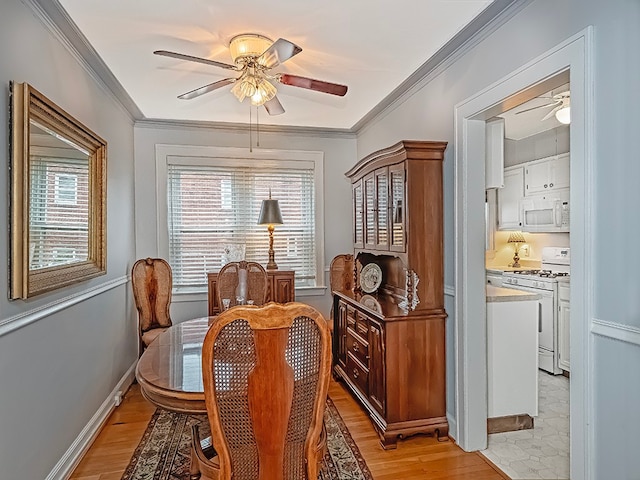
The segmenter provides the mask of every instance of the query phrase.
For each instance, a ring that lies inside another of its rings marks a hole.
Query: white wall
[[[136,241],[136,257],[158,256],[157,230],[156,167],[155,144],[233,147],[249,148],[249,130],[244,128],[235,129],[185,125],[172,125],[155,122],[138,122],[135,127]],[[324,258],[327,267],[335,255],[354,251],[351,241],[352,220],[351,215],[351,185],[343,174],[357,161],[355,135],[339,133],[312,133],[279,131],[277,133],[260,131],[260,148],[270,149],[324,151],[324,213],[325,217]],[[174,323],[189,319],[207,315],[207,297],[205,293],[197,295],[173,295],[171,313]],[[299,290],[295,299],[312,305],[328,317],[331,299],[329,287],[322,296],[304,296]],[[324,281],[328,287],[328,276]]]
[[[596,286],[593,292],[595,319],[577,319],[600,329],[602,335],[590,335],[587,343],[593,342],[593,359],[594,391],[585,393],[593,403],[595,421],[592,432],[595,471],[592,478],[636,478],[640,468],[640,456],[628,453],[640,451],[640,439],[628,419],[637,419],[637,406],[640,400],[640,379],[615,359],[638,360],[640,345],[640,277],[634,273],[634,263],[612,259],[611,246],[615,239],[631,239],[640,237],[640,217],[636,212],[640,197],[637,181],[640,176],[636,137],[640,127],[638,117],[631,106],[640,104],[640,92],[637,87],[640,76],[640,59],[635,51],[640,42],[640,3],[635,0],[616,0],[611,2],[568,0],[561,2],[536,0],[526,3],[525,8],[478,44],[424,79],[422,87],[403,98],[367,125],[358,135],[358,157],[405,138],[449,141],[445,162],[445,283],[450,287],[454,282],[454,230],[453,175],[454,107],[548,50],[590,25],[594,25],[595,69],[595,191],[590,193],[596,198],[595,220],[593,261]],[[456,417],[451,391],[454,385],[455,364],[448,353],[447,375],[449,416]],[[448,310],[447,347],[450,352],[454,347],[454,311]],[[622,352],[618,353],[607,337],[624,338],[618,345]],[[621,395],[631,395],[632,401],[621,401]]]
[[[107,413],[112,392],[135,361],[137,344],[136,324],[126,276],[130,268],[133,250],[133,128],[131,118],[21,0],[3,0],[0,9],[0,81],[4,87],[0,96],[0,151],[4,160],[0,173],[0,232],[0,348],[0,479],[44,479],[56,468],[63,470],[65,455],[98,412]],[[105,139],[108,144],[107,179],[107,275],[26,300],[8,301],[8,201],[8,86],[10,80],[29,83]]]

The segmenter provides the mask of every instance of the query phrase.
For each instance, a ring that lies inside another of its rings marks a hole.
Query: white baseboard
[[[455,418],[453,418],[453,416],[447,412],[446,416],[449,426],[449,436],[457,443],[456,437],[457,429],[457,422]]]
[[[115,398],[118,392],[126,392],[134,380],[136,361],[127,371],[96,412],[46,478],[46,480],[65,480],[69,478],[75,468],[78,464],[97,436],[109,416],[115,408]]]

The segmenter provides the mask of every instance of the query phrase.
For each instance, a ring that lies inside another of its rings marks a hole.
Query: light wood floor
[[[332,380],[329,394],[361,452],[375,480],[446,480],[472,479],[477,480],[503,480],[509,478],[492,465],[480,454],[463,452],[453,441],[439,442],[434,437],[418,436],[398,442],[398,449],[383,451],[379,445],[378,438],[366,413],[340,384]],[[122,403],[109,418],[96,440],[73,473],[69,480],[120,480],[134,450],[143,434],[155,408],[143,398],[136,383],[127,393]]]

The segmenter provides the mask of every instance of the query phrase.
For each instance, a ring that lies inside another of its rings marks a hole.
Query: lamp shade
[[[266,199],[262,201],[261,209],[258,221],[258,225],[279,225],[283,224],[282,216],[280,211],[279,204],[277,199]]]
[[[564,124],[569,124],[570,122],[570,108],[567,104],[567,106],[564,106],[560,109],[555,112],[556,119],[561,123]]]
[[[514,231],[512,232],[511,232],[507,241],[509,243],[526,243],[526,241],[521,231]]]
[[[247,57],[258,57],[274,43],[270,38],[257,34],[247,33],[243,34],[237,35],[230,40],[229,49],[234,62],[240,58]]]

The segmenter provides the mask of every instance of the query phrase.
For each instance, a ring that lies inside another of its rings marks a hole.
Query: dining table
[[[206,413],[206,409],[202,376],[202,345],[210,324],[217,317],[213,316],[193,319],[173,325],[157,337],[146,349],[141,356],[136,367],[136,378],[140,386],[141,392],[144,397],[156,406],[175,412],[194,414],[201,414]]]

